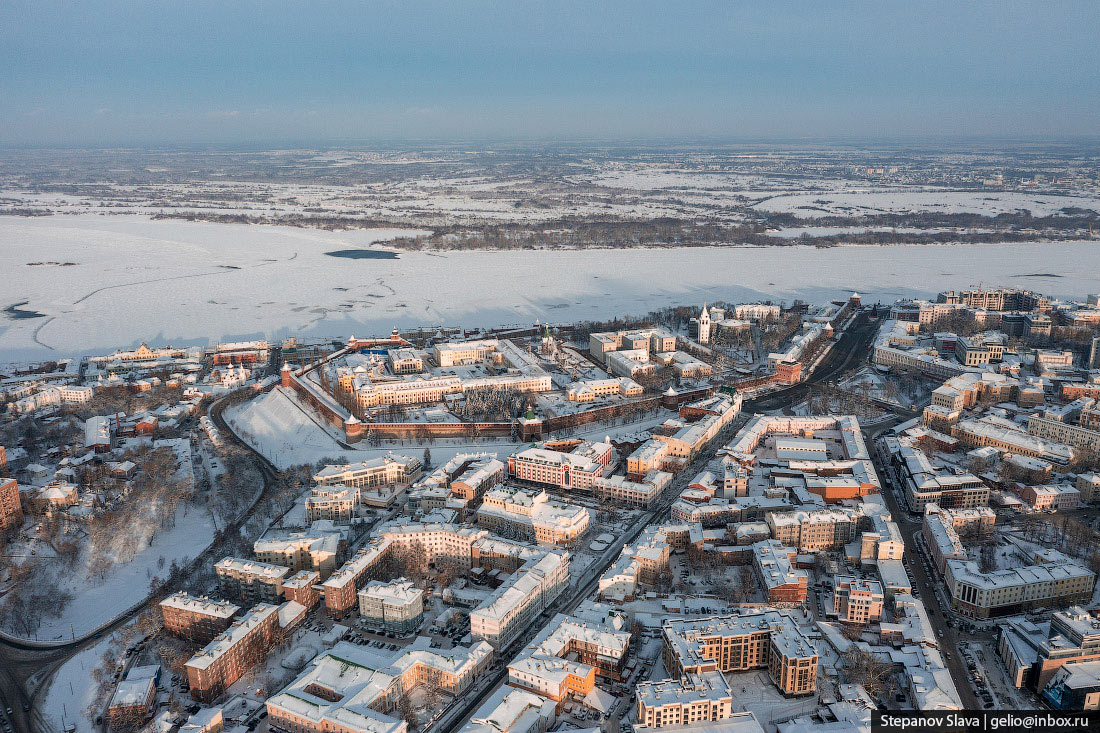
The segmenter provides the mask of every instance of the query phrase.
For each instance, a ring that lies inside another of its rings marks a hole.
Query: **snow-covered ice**
[[[3,307],[27,301],[21,308],[44,316],[0,321],[0,349],[5,361],[108,351],[142,341],[180,345],[263,336],[387,333],[393,326],[461,324],[467,327],[604,318],[625,314],[640,314],[671,304],[719,300],[752,301],[764,298],[824,302],[859,290],[869,301],[921,296],[982,281],[1037,289],[1057,296],[1078,297],[1095,290],[1100,260],[1097,242],[1028,244],[811,248],[804,246],[545,251],[401,252],[397,259],[344,259],[325,255],[330,250],[372,246],[403,232],[374,230],[334,232],[288,227],[154,220],[141,216],[74,215],[36,218],[0,217],[0,270],[9,274]],[[74,266],[29,266],[42,261],[75,262]]]

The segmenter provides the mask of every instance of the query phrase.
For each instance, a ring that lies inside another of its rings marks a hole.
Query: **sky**
[[[491,140],[875,139],[972,136],[1058,138],[1097,135],[1100,130],[1100,2],[957,2],[772,2],[613,1],[555,2],[248,0],[80,0],[6,0],[0,4],[0,146],[254,145]]]

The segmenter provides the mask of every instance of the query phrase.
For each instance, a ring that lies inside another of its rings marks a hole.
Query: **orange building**
[[[0,479],[0,531],[21,527],[23,520],[23,513],[17,481],[13,479]]]

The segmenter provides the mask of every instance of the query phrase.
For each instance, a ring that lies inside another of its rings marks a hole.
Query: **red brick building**
[[[240,608],[232,604],[191,596],[185,593],[177,593],[163,600],[160,605],[165,630],[176,636],[196,643],[207,644],[227,629]]]
[[[320,582],[320,572],[309,570],[302,570],[284,581],[283,588],[286,600],[296,602],[308,609],[312,608],[320,601],[320,593],[317,588]]]
[[[23,514],[17,481],[13,479],[0,479],[0,531],[21,527],[23,520]]]
[[[201,702],[210,702],[223,694],[225,690],[256,664],[262,663],[278,636],[279,628],[279,607],[260,602],[245,616],[192,657],[185,665],[192,697]]]
[[[779,383],[791,385],[798,383],[801,379],[802,364],[797,361],[779,361],[776,365],[776,378]]]

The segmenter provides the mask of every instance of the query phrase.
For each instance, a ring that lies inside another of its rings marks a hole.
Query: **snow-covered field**
[[[344,456],[350,461],[366,459],[354,457],[359,453],[343,448],[335,438],[323,429],[317,417],[307,412],[294,397],[292,390],[277,387],[268,393],[226,411],[226,419],[236,434],[281,468],[306,463],[312,464],[323,459]]]
[[[465,327],[602,318],[644,312],[671,304],[716,300],[749,301],[765,298],[822,302],[860,291],[867,300],[893,301],[897,297],[934,295],[937,291],[982,282],[1034,288],[1057,296],[1080,297],[1095,290],[1100,271],[1097,243],[812,248],[804,247],[472,252],[402,252],[397,259],[344,259],[325,255],[331,250],[367,247],[398,235],[396,231],[329,232],[302,228],[155,220],[140,216],[75,215],[36,218],[0,217],[0,270],[8,275],[1,309],[14,305],[44,317],[0,320],[0,361],[108,351],[140,342],[183,344],[291,334],[347,335],[388,332],[393,326],[461,324]],[[68,266],[27,264],[35,262],[74,262]]]
[[[919,191],[865,191],[838,193],[824,192],[781,195],[770,198],[756,205],[760,210],[789,213],[802,218],[814,218],[826,216],[862,216],[870,214],[927,212],[946,213],[975,213],[987,216],[1024,210],[1030,211],[1033,216],[1044,216],[1054,214],[1065,208],[1081,208],[1100,212],[1100,198],[1093,196],[1069,196],[1038,193],[995,192]]]
[[[92,581],[82,572],[76,572],[66,578],[59,587],[73,594],[74,598],[62,609],[59,617],[44,618],[37,632],[37,638],[44,640],[69,637],[86,633],[107,622],[139,601],[147,594],[153,576],[164,577],[173,561],[182,564],[194,558],[208,546],[214,537],[214,524],[206,507],[181,505],[176,518],[175,526],[161,531],[150,546],[137,554],[132,560],[114,565],[102,581]]]
[[[91,717],[85,714],[88,708],[96,699],[98,684],[92,677],[92,671],[98,667],[103,667],[103,657],[114,641],[114,633],[88,646],[65,662],[52,677],[45,694],[42,714],[56,731],[66,730],[69,725],[75,726],[76,733],[92,733],[97,730]]]

